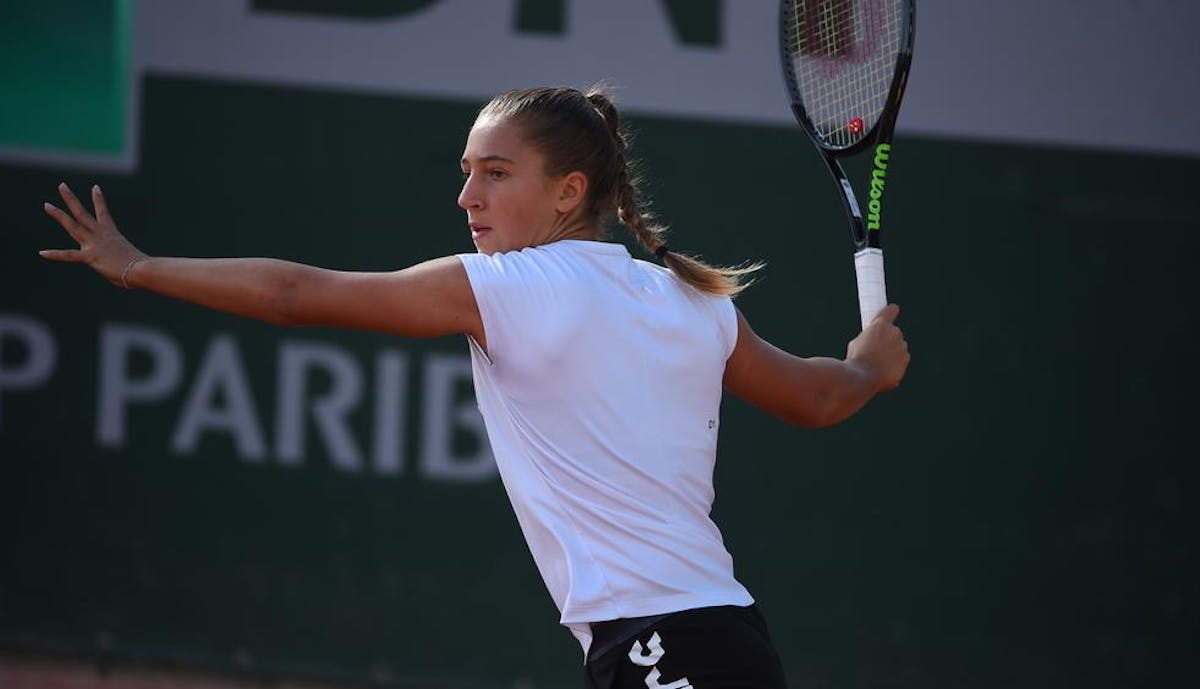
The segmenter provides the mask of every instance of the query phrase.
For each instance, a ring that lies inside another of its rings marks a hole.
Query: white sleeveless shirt
[[[667,269],[631,257],[623,245],[597,241],[565,240],[504,254],[460,254],[479,307],[487,344],[486,354],[472,338],[471,353],[476,394],[500,475],[536,564],[566,625],[587,651],[590,641],[589,622],[656,614],[714,605],[750,605],[754,600],[733,575],[732,560],[710,515],[724,366],[736,343],[737,319],[730,298],[707,295],[686,285]]]

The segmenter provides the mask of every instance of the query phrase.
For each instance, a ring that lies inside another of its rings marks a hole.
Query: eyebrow
[[[493,154],[494,155],[483,156],[479,158],[479,162],[505,162],[511,164],[515,164],[515,161],[499,155]],[[461,159],[460,164],[466,164],[470,161],[465,157]]]

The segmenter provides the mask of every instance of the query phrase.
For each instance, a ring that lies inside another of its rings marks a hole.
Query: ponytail
[[[667,227],[654,222],[653,216],[644,210],[639,203],[638,178],[630,173],[630,165],[626,157],[627,137],[622,130],[618,112],[606,93],[594,88],[585,96],[604,120],[616,151],[616,164],[615,203],[618,220],[629,229],[645,249],[656,256],[683,281],[695,288],[710,294],[735,296],[753,283],[751,275],[762,268],[764,264],[760,262],[734,267],[713,266],[697,257],[675,251],[668,246],[665,238]]]

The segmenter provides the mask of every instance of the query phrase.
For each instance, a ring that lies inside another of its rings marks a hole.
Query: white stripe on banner
[[[554,32],[522,30],[517,19],[523,0],[392,0],[397,10],[370,19],[256,9],[254,0],[158,0],[138,3],[136,29],[138,61],[144,70],[329,88],[480,100],[506,88],[549,83],[583,85],[610,79],[623,106],[640,112],[709,119],[784,124],[792,121],[781,88],[775,41],[777,4],[772,0],[717,0],[698,4],[694,11],[715,13],[718,43],[686,42],[666,0],[561,0],[562,28]],[[922,0],[918,5],[914,67],[898,129],[939,136],[1200,154],[1200,129],[1192,125],[1200,97],[1178,77],[1200,68],[1200,43],[1191,35],[1200,22],[1200,4],[1163,0],[1097,0],[1084,4],[1062,0]]]

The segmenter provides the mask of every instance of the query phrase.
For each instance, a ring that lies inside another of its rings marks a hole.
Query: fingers
[[[98,184],[92,186],[92,196],[93,204],[97,220],[102,221],[108,221],[111,217],[103,193]]]
[[[876,362],[881,373],[880,390],[887,391],[896,389],[904,377],[911,359],[907,342],[902,332],[895,322],[900,310],[897,304],[889,304],[872,320],[868,333],[863,334],[862,351]]]
[[[38,252],[42,258],[53,261],[76,263],[85,263],[81,250],[43,250]]]
[[[877,321],[882,320],[888,323],[894,323],[899,313],[899,306],[893,303],[888,305],[876,315],[873,321]]]
[[[63,227],[74,240],[82,245],[87,237],[87,230],[75,220],[72,216],[50,203],[46,202],[43,206],[45,212]]]
[[[78,199],[65,183],[60,183],[58,187],[59,192],[62,198],[67,205],[73,216],[82,226],[89,227],[94,222],[94,218]]]

